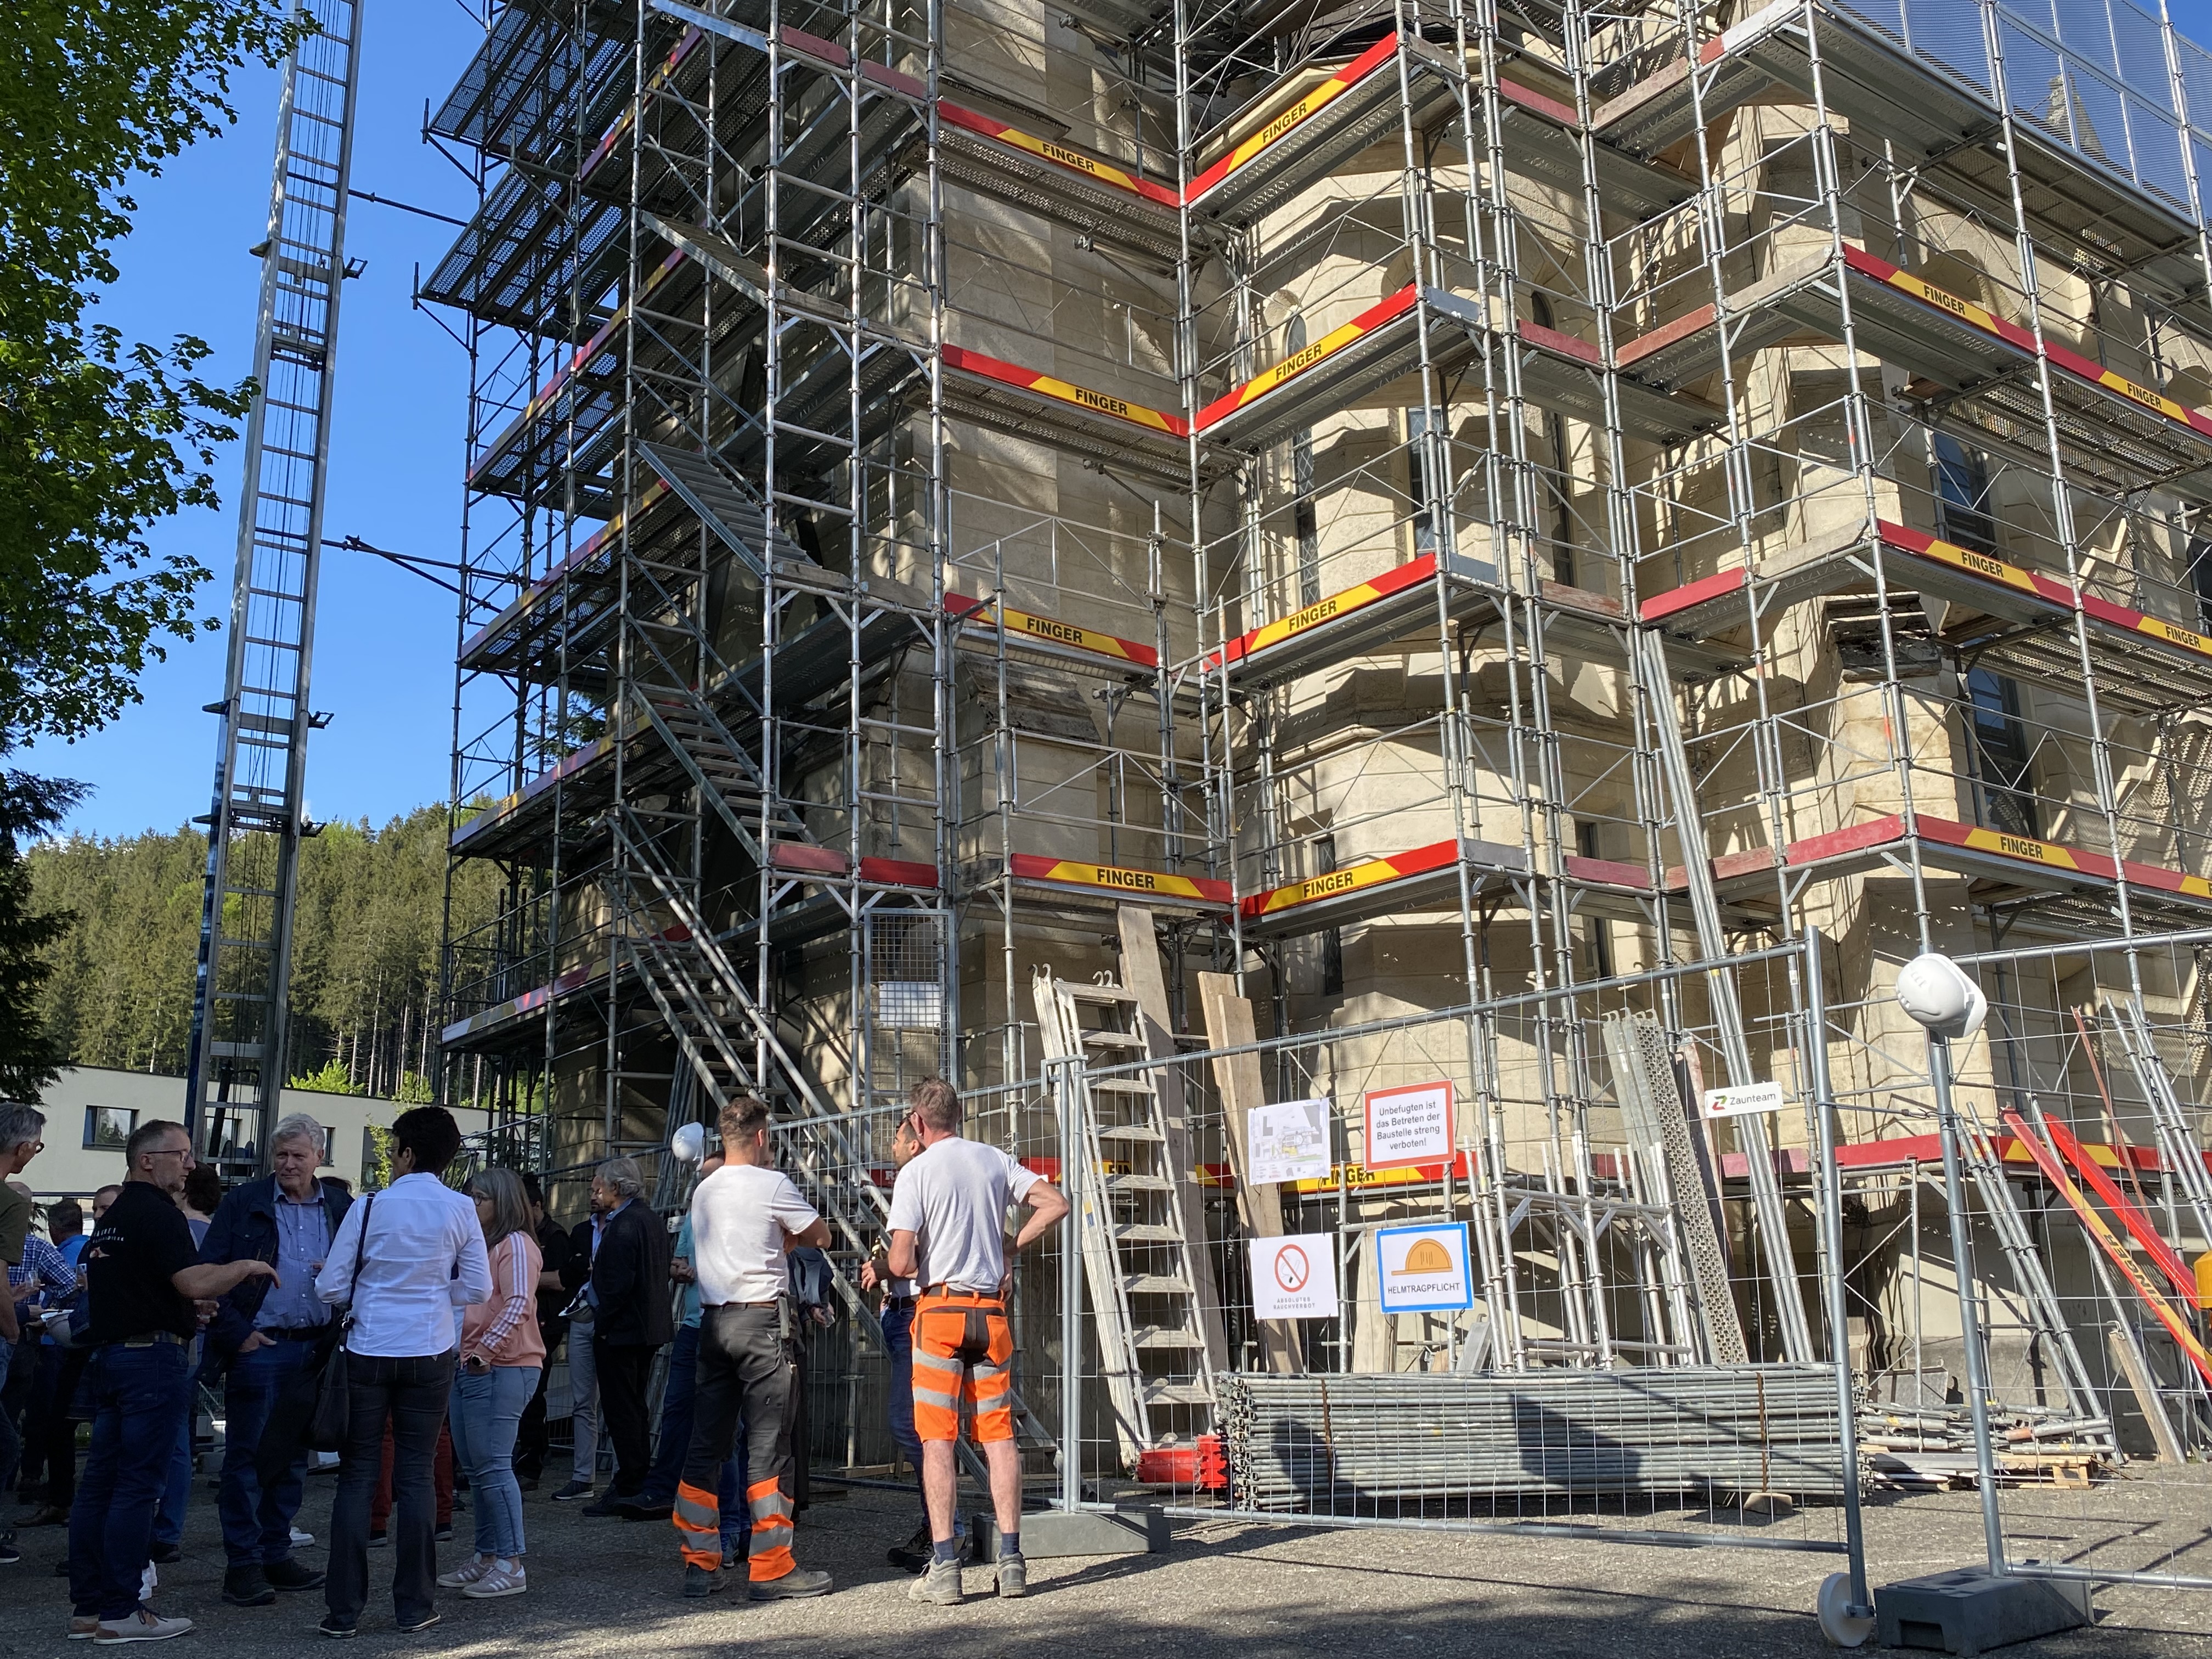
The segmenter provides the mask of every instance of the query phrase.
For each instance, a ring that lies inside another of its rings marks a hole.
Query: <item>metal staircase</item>
[[[1205,1243],[1185,1210],[1178,1174],[1169,1160],[1170,1137],[1159,1092],[1148,1074],[1091,1078],[1090,1063],[1112,1066],[1146,1056],[1136,993],[1114,984],[1068,982],[1040,968],[1032,985],[1047,1055],[1061,1061],[1076,1096],[1079,1167],[1062,1170],[1077,1216],[1080,1249],[1096,1322],[1100,1364],[1125,1467],[1133,1468],[1140,1452],[1210,1428],[1218,1394],[1198,1297],[1193,1253]]]
[[[878,1353],[888,1353],[877,1313],[852,1276],[885,1229],[890,1202],[842,1118],[831,1111],[749,988],[698,902],[696,893],[658,845],[648,824],[625,804],[612,812],[617,856],[610,870],[623,965],[638,975],[708,1101],[698,1115],[708,1122],[732,1097],[749,1093],[776,1107],[775,1138],[795,1182],[831,1228],[832,1285]],[[1050,1449],[1058,1459],[1059,1443],[1037,1419],[1016,1389],[1012,1395],[1018,1441],[1025,1450]],[[963,1459],[979,1480],[988,1478],[980,1461],[963,1442]]]

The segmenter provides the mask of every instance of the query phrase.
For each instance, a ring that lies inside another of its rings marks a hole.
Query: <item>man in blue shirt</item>
[[[335,1328],[333,1310],[315,1294],[314,1282],[351,1200],[341,1183],[316,1176],[324,1159],[325,1133],[312,1117],[295,1114],[280,1121],[270,1135],[271,1176],[242,1183],[225,1194],[210,1223],[200,1256],[208,1263],[258,1260],[276,1267],[276,1279],[248,1279],[223,1299],[207,1335],[216,1352],[228,1358],[226,1445],[218,1500],[228,1563],[222,1599],[234,1606],[269,1606],[280,1591],[303,1591],[321,1585],[325,1575],[292,1559],[292,1522],[303,1498],[306,1449],[297,1450],[282,1479],[264,1486],[258,1468],[258,1451],[273,1407],[294,1379],[325,1364]]]

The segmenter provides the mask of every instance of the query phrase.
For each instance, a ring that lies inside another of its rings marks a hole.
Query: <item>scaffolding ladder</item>
[[[2212,1249],[2212,1171],[2207,1169],[2203,1150],[2187,1110],[2174,1088],[2171,1074],[2157,1053],[2142,1008],[2133,999],[2114,999],[2108,1006],[2153,1120],[2161,1158],[2207,1249]]]
[[[1088,1064],[1117,1065],[1147,1055],[1136,992],[1115,984],[1070,982],[1039,968],[1033,988],[1046,1054],[1064,1064],[1074,1099],[1077,1167],[1062,1170],[1076,1213],[1082,1257],[1095,1317],[1100,1366],[1125,1468],[1133,1468],[1141,1452],[1208,1429],[1218,1396],[1199,1297],[1194,1251],[1204,1246],[1186,1214],[1181,1175],[1170,1164],[1169,1127],[1158,1088],[1149,1073],[1092,1079]]]

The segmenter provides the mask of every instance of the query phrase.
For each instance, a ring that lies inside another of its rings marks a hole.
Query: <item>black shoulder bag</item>
[[[338,1318],[337,1338],[319,1378],[316,1401],[302,1440],[308,1449],[319,1452],[342,1452],[347,1443],[349,1414],[347,1339],[354,1322],[350,1302]],[[356,1297],[374,1196],[373,1193],[364,1200],[362,1227],[357,1236],[353,1291]]]

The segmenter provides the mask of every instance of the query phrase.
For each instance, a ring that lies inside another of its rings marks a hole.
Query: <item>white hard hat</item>
[[[678,1162],[686,1164],[696,1164],[702,1161],[705,1152],[705,1131],[702,1125],[693,1122],[682,1125],[672,1133],[670,1144],[672,1154]]]
[[[1954,1039],[1971,1036],[1982,1024],[1987,1014],[1987,1001],[1978,985],[1947,956],[1931,952],[1917,957],[1899,971],[1896,985],[1896,999],[1910,1017],[1936,1035]]]

